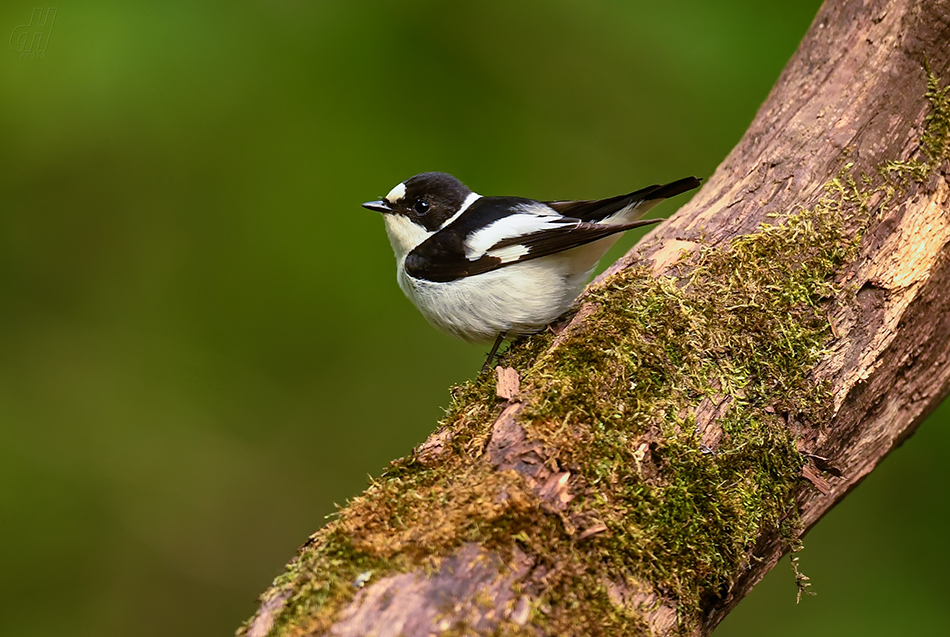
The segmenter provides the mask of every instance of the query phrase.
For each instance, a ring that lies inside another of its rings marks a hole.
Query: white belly
[[[500,333],[505,332],[511,337],[538,332],[566,311],[583,289],[599,259],[617,237],[609,237],[600,241],[557,254],[532,260],[451,282],[437,283],[414,278],[405,273],[402,258],[398,263],[397,276],[400,287],[433,326],[460,339],[475,343],[492,343]]]

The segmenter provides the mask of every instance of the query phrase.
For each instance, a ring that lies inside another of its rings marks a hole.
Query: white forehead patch
[[[394,203],[400,200],[405,196],[406,192],[406,188],[404,182],[398,184],[386,195],[385,199],[390,203]]]

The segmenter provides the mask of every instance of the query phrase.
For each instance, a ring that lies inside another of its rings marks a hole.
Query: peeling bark
[[[817,205],[827,184],[847,168],[849,175],[869,175],[880,184],[879,171],[891,161],[912,162],[927,157],[921,148],[932,107],[927,98],[926,64],[945,82],[950,76],[950,3],[946,0],[828,0],[742,140],[692,201],[606,272],[598,281],[636,265],[651,264],[654,275],[691,268],[690,256],[700,247],[721,247],[792,212]],[[863,223],[855,219],[848,232],[862,234],[857,258],[835,274],[841,290],[827,309],[833,337],[812,376],[829,387],[828,421],[820,428],[787,421],[806,462],[797,501],[803,534],[855,486],[937,406],[950,387],[950,195],[946,156],[928,158],[932,166],[919,180],[904,180],[892,191],[877,186],[859,205],[868,213]],[[278,582],[265,596],[260,611],[241,631],[250,637],[272,634],[382,635],[496,634],[546,635],[542,622],[535,626],[530,618],[545,616],[541,595],[561,567],[520,551],[466,541],[445,555],[417,556],[407,547],[399,571],[352,585],[357,589],[336,613],[317,621],[296,607],[294,619],[283,617],[308,574]],[[493,506],[539,507],[556,519],[577,552],[611,532],[602,520],[569,514],[573,499],[581,494],[572,467],[560,464],[558,450],[529,438],[518,420],[534,397],[522,394],[512,370],[499,370],[498,395],[505,403],[487,426],[480,457],[500,479],[515,475],[518,482],[503,482]],[[790,547],[777,528],[763,528],[745,563],[731,577],[727,589],[708,596],[699,612],[683,610],[675,598],[633,572],[605,574],[600,581],[613,607],[649,635],[708,634]],[[703,398],[692,410],[702,451],[714,453],[724,436],[722,422],[737,396],[724,393]],[[415,461],[437,467],[456,442],[442,429],[416,450]],[[596,304],[582,301],[579,310],[543,355],[554,356],[565,341],[596,319]],[[653,460],[649,433],[633,446],[637,473],[646,480],[662,479],[663,466]]]
[[[389,576],[362,590],[340,615],[329,634],[335,637],[364,637],[371,634],[380,637],[393,637],[444,632],[463,621],[475,634],[492,631],[502,618],[524,625],[526,618],[526,598],[513,593],[512,584],[522,579],[533,565],[531,559],[522,553],[516,554],[509,564],[504,564],[497,555],[482,551],[477,545],[467,544],[456,554],[442,561],[438,572],[431,574],[413,572]],[[499,570],[505,566],[507,571],[504,577],[498,577]],[[491,604],[479,602],[484,599],[491,600]]]

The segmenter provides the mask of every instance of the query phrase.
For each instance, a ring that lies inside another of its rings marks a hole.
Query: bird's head
[[[429,172],[416,175],[398,184],[381,200],[363,203],[364,208],[383,213],[387,230],[397,258],[404,256],[464,210],[478,196],[456,178],[446,173]]]

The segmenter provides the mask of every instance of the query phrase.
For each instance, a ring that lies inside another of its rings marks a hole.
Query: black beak
[[[393,212],[388,202],[384,200],[378,200],[380,201],[375,201],[367,202],[360,205],[365,208],[374,211],[382,213],[386,213]]]

